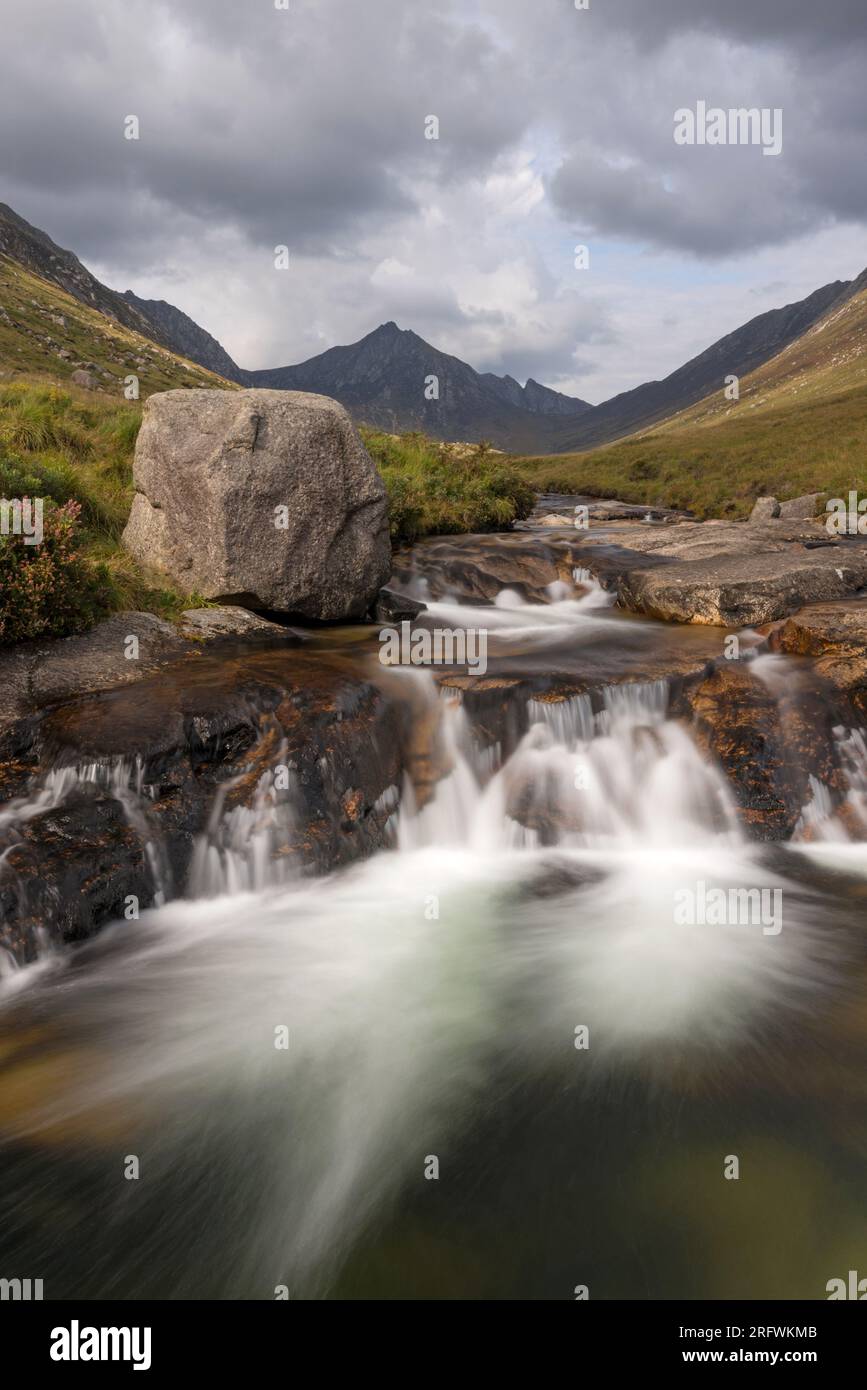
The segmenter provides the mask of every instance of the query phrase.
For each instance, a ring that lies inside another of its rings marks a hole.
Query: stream
[[[532,574],[535,533],[424,542],[399,559],[398,588],[429,605],[419,624],[487,632],[487,671],[478,676],[380,664],[377,629],[319,631],[310,644],[405,692],[415,719],[435,726],[441,773],[430,790],[395,788],[385,847],[317,877],[280,850],[296,832],[292,779],[279,797],[265,775],[242,806],[215,797],[183,885],[171,884],[158,836],[148,846],[159,895],[137,920],[118,920],[75,948],[49,949],[0,975],[0,1274],[44,1279],[46,1298],[574,1299],[585,1289],[592,1299],[824,1298],[827,1281],[857,1267],[865,1248],[864,1158],[867,1153],[867,960],[862,925],[867,882],[867,746],[858,728],[835,729],[846,814],[816,778],[795,833],[785,841],[750,837],[728,776],[695,737],[682,703],[683,683],[723,653],[724,630],[668,626],[622,613],[589,570],[561,566],[557,580]],[[148,822],[140,776],[131,761],[59,770],[0,813],[13,826],[64,800],[74,782],[112,780],[132,825]],[[785,700],[800,678],[793,659],[766,655],[756,634],[744,633],[743,650],[770,700]],[[507,692],[507,716],[489,720],[485,701]],[[477,577],[478,543],[487,547],[486,578]]]

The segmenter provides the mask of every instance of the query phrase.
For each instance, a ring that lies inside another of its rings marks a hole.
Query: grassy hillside
[[[186,386],[226,386],[235,385],[170,352],[137,333],[118,324],[95,309],[89,309],[66,292],[5,257],[0,257],[0,378],[6,380],[43,378],[65,382],[76,369],[88,368],[99,389],[122,399],[124,378],[133,373],[139,377],[141,398],[157,391]]]
[[[843,497],[849,489],[867,489],[867,291],[863,291],[740,382],[740,401],[726,401],[722,389],[658,426],[603,448],[576,454],[516,460],[521,473],[537,488],[618,497],[630,501],[692,508],[699,516],[745,516],[758,495],[771,494],[783,499],[816,490]]]

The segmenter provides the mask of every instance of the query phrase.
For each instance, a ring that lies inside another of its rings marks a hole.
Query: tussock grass
[[[470,448],[439,443],[418,432],[395,436],[363,428],[361,434],[385,481],[389,496],[390,531],[394,542],[410,542],[428,535],[479,532],[508,528],[512,522],[528,515],[534,503],[534,490],[507,458],[484,443]]]

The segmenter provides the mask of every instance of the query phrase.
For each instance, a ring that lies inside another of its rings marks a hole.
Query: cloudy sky
[[[72,250],[108,285],[174,302],[214,334],[242,366],[253,368],[294,363],[393,319],[478,368],[541,380],[595,402],[670,370],[745,320],[867,267],[867,181],[865,177],[867,19],[864,0],[593,0],[585,11],[572,0],[285,0],[114,0],[0,0],[0,199]],[[757,146],[682,146],[674,142],[674,111],[697,104],[783,109],[783,153],[767,158]],[[274,247],[290,247],[289,270],[275,269]],[[590,247],[590,269],[576,270],[574,248]],[[123,138],[128,115],[139,118],[139,140]],[[439,121],[439,140],[425,139],[426,117]]]

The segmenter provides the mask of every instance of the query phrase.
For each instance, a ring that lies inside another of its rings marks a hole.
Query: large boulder
[[[166,573],[186,594],[319,620],[338,620],[363,616],[391,571],[386,489],[344,407],[328,397],[298,391],[182,389],[152,395],[146,403],[134,461],[135,498],[123,541],[136,560]]]

